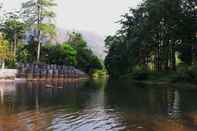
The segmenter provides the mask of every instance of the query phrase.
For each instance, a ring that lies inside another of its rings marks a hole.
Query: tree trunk
[[[17,44],[17,35],[15,31],[14,36],[13,48],[13,52],[14,56],[16,56],[16,52]]]
[[[148,71],[148,56],[145,56],[144,67],[145,70]]]
[[[169,43],[166,43],[165,52],[166,55],[165,60],[165,66],[164,64],[165,71],[168,71],[169,69]]]
[[[10,49],[13,54],[13,49],[14,41],[12,40],[8,42],[10,42]]]
[[[40,37],[41,33],[40,29],[41,19],[40,20],[41,10],[40,6],[37,2],[38,6],[37,5],[38,9],[38,15],[37,13],[38,17],[37,26],[38,30],[37,28],[38,32],[37,37],[38,44],[37,51],[37,63],[41,62],[40,61],[40,54],[41,46]]]
[[[5,61],[3,60],[1,60],[1,69],[5,69]]]
[[[173,40],[171,44],[172,44],[172,50],[171,48],[172,53],[171,54],[171,58],[172,70],[175,71],[176,71],[176,60],[175,47],[175,42]]]
[[[157,49],[157,71],[160,72],[161,70],[161,64],[160,51],[160,46],[158,42]]]
[[[37,55],[37,63],[41,62],[40,61],[40,52],[41,48],[40,35],[40,31],[38,31],[38,42]]]
[[[155,46],[155,51],[154,64],[154,71],[156,71],[157,73],[158,69],[158,50],[157,52],[158,49],[156,43]]]

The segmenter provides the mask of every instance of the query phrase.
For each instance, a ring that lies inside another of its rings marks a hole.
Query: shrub
[[[188,74],[189,72],[190,76],[194,77],[192,78],[196,80],[197,78],[197,66],[196,65],[192,65],[192,66],[188,68]]]
[[[105,78],[107,75],[105,70],[94,70],[92,73],[92,77],[95,78]]]
[[[133,68],[132,77],[134,80],[147,80],[149,78],[150,72],[147,71],[141,68],[135,68],[134,70]]]
[[[195,79],[195,75],[192,73],[192,71],[193,73],[192,68],[188,68],[188,65],[182,64],[180,64],[177,68],[177,72],[172,75],[171,78],[172,76],[171,81],[174,82],[181,82],[184,81],[182,82],[188,81],[186,82],[191,82]]]
[[[16,67],[16,61],[14,60],[6,60],[5,62],[6,68],[11,69],[15,69]]]

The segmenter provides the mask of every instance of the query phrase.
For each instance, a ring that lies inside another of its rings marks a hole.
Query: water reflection
[[[181,97],[179,91],[179,90],[172,88],[168,88],[168,114],[170,119],[175,119],[173,120],[180,119],[181,119],[182,115],[181,110]]]
[[[125,80],[123,83],[119,82],[113,82],[108,86],[114,89],[108,89],[108,99],[109,105],[113,105],[114,108],[119,107],[117,108],[123,112],[121,116],[124,116],[124,120],[127,122],[125,130],[129,130],[134,131],[132,130],[155,131],[197,131],[197,106],[194,101],[197,97],[197,90],[181,90],[170,87],[153,86],[149,86],[141,84],[136,85],[130,82],[126,83]]]
[[[197,106],[194,100],[197,98],[196,91],[180,90],[169,87],[161,87],[157,86],[153,87],[131,83],[132,82],[108,82],[99,80],[95,81],[59,81],[16,83],[12,82],[6,83],[0,83],[0,131],[41,131],[45,130],[62,131],[121,131],[119,130],[128,131],[192,131],[197,130]]]

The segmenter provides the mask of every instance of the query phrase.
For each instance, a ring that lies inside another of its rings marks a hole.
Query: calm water
[[[103,80],[99,80],[95,81],[84,81],[56,82],[12,83],[12,82],[0,84],[0,131],[77,131],[197,131],[197,90],[180,90],[170,87],[149,87],[142,85],[138,85],[127,82],[107,82]]]

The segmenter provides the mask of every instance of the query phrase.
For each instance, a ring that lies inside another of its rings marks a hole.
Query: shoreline
[[[0,83],[5,82],[16,82],[18,83],[32,81],[32,82],[39,81],[57,81],[76,81],[80,80],[87,79],[90,77],[81,71],[77,69],[76,69],[74,70],[79,72],[78,73],[74,72],[73,74],[58,74],[59,72],[57,74],[57,70],[51,71],[54,73],[50,74],[46,74],[39,73],[41,74],[36,74],[33,72],[23,72],[21,75],[21,71],[18,69],[0,69]],[[71,70],[73,71],[73,70],[75,69]]]
[[[152,85],[163,86],[167,86],[180,89],[193,89],[197,90],[197,85],[196,83],[186,82],[176,82],[162,81],[153,81],[149,80],[145,81],[131,80],[129,80],[137,84],[141,84],[150,85],[150,86]]]
[[[31,82],[29,81],[33,82],[38,81],[38,82],[47,81],[53,82],[54,81],[74,81],[83,80],[87,80],[88,78],[89,77],[85,78],[72,78],[58,79],[33,79],[29,80],[25,78],[20,78],[10,79],[2,78],[0,79],[0,83],[3,82],[18,82],[16,83],[25,82]]]

